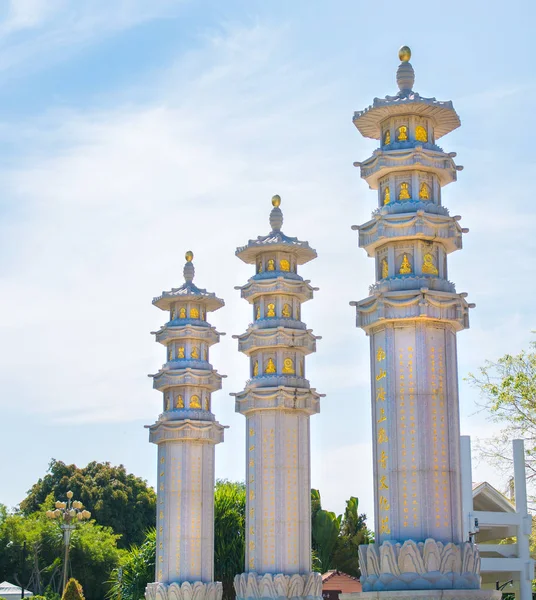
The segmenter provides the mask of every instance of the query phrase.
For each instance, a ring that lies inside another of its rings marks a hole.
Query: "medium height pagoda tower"
[[[255,273],[241,289],[241,295],[252,305],[253,321],[244,335],[238,335],[239,349],[250,358],[250,377],[243,392],[236,394],[236,411],[246,416],[246,476],[247,496],[245,573],[235,576],[235,589],[239,600],[258,598],[307,597],[311,600],[321,598],[321,575],[311,570],[310,416],[319,412],[319,395],[305,377],[305,356],[315,351],[317,339],[301,320],[301,304],[313,297],[314,288],[298,274],[298,266],[316,258],[316,252],[305,242],[286,236],[281,230],[283,220],[279,196],[273,196],[270,220],[271,232],[237,249],[236,254],[244,262],[255,266]]]
[[[214,463],[215,445],[223,441],[224,427],[217,422],[211,410],[211,393],[220,389],[222,377],[215,371],[209,361],[209,348],[219,341],[220,334],[207,321],[207,313],[222,308],[224,301],[194,284],[193,254],[187,251],[184,269],[185,284],[154,299],[153,304],[170,315],[170,319],[155,335],[157,341],[166,347],[167,362],[153,378],[154,388],[163,392],[163,411],[154,425],[150,426],[150,441],[158,445],[156,582],[147,585],[146,600],[178,600],[192,597],[198,600],[220,600],[222,596],[222,583],[213,582],[214,566]]]
[[[468,327],[468,310],[471,306],[448,278],[447,255],[463,246],[459,216],[452,217],[442,203],[442,188],[455,180],[461,168],[454,163],[455,153],[445,153],[436,141],[461,125],[452,103],[424,97],[413,91],[414,75],[408,46],[399,52],[401,63],[397,70],[398,95],[375,100],[372,106],[355,114],[353,122],[362,135],[381,142],[371,157],[359,164],[361,176],[377,194],[378,206],[369,222],[357,227],[360,245],[375,262],[376,282],[370,287],[370,297],[354,303],[357,311],[357,324],[370,336],[371,358],[376,540],[374,545],[360,547],[363,592],[385,592],[385,596],[394,597],[403,590],[449,590],[455,598],[461,589],[464,597],[493,597],[493,592],[480,591],[478,548],[462,538],[459,413],[456,333]],[[432,591],[426,597],[437,597]]]

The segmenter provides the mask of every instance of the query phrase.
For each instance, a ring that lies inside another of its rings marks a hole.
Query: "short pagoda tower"
[[[222,584],[214,581],[214,494],[215,474],[214,465],[215,445],[223,441],[224,427],[217,422],[211,410],[211,394],[221,388],[222,376],[215,371],[209,361],[209,348],[219,342],[220,334],[207,321],[207,313],[224,307],[224,301],[194,284],[193,252],[187,252],[184,270],[185,284],[154,299],[153,304],[164,311],[169,311],[170,319],[161,329],[154,333],[157,341],[166,347],[167,362],[153,378],[154,388],[163,393],[163,411],[155,424],[149,427],[150,441],[158,445],[157,533],[156,582],[148,585],[145,596],[149,600],[169,600],[192,596],[199,600],[220,600],[222,596]]]
[[[465,293],[457,293],[454,285],[448,278],[447,255],[463,246],[459,215],[452,217],[442,203],[442,188],[455,180],[461,168],[454,163],[455,153],[445,153],[436,141],[461,125],[452,103],[424,97],[413,91],[414,75],[409,47],[402,47],[399,53],[401,62],[397,72],[398,94],[375,100],[372,106],[354,114],[353,122],[362,135],[379,141],[381,146],[359,165],[362,177],[377,194],[378,206],[369,222],[357,227],[360,245],[375,262],[376,282],[371,286],[369,297],[356,303],[357,324],[370,336],[376,543],[359,549],[364,597],[411,597],[491,598],[496,593],[480,590],[480,563],[477,546],[462,538],[459,411],[456,334],[468,326],[468,305]],[[413,595],[407,590],[426,590]]]
[[[321,575],[311,571],[310,416],[319,412],[320,395],[310,385],[305,372],[305,357],[316,350],[317,339],[301,320],[301,304],[313,297],[314,288],[298,274],[298,266],[308,262],[318,256],[308,243],[286,236],[281,230],[283,220],[279,195],[272,198],[273,208],[270,215],[271,232],[237,249],[236,254],[242,261],[255,266],[255,273],[244,286],[237,288],[252,307],[253,321],[243,335],[237,336],[240,351],[250,358],[250,377],[243,392],[236,394],[236,411],[246,416],[246,546],[245,573],[235,576],[235,587],[238,599],[293,597],[321,598]]]

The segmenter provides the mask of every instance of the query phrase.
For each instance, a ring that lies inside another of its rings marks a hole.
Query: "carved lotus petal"
[[[422,574],[426,572],[426,569],[419,549],[413,540],[406,540],[404,543],[399,552],[398,561],[398,565],[401,572]]]
[[[261,579],[259,583],[259,591],[261,597],[266,597],[271,598],[275,597],[275,588],[273,584],[273,580],[271,574],[265,574]]]
[[[400,545],[398,544],[394,545],[388,541],[385,541],[380,548],[380,568],[382,573],[390,573],[394,575],[400,575],[400,570],[397,562],[397,554],[399,553]]]
[[[167,588],[168,587],[163,584],[158,584],[158,587],[156,588],[155,599],[158,600],[168,600]]]
[[[257,576],[255,573],[247,573],[247,581],[245,593],[244,597],[249,598],[260,598]]]
[[[322,578],[321,574],[317,573],[311,573],[305,576],[305,583],[304,596],[322,596]]]
[[[367,548],[366,560],[367,570],[369,575],[375,575],[379,576],[381,572],[380,567],[380,560],[379,553],[377,545],[373,545],[369,545],[365,548]]]
[[[290,577],[288,595],[288,597],[302,596],[304,588],[304,581],[302,575],[295,574]]]
[[[440,571],[443,573],[462,573],[462,568],[461,553],[460,548],[456,545],[452,543],[447,543],[443,550],[440,567]]]
[[[276,592],[277,597],[286,597],[288,590],[288,576],[281,574],[277,574],[274,578],[274,585]]]
[[[442,545],[440,546],[437,542],[432,539],[427,539],[424,544],[423,554],[423,558],[426,571],[430,572],[439,571],[441,564],[441,553]]]
[[[175,583],[171,583],[168,589],[168,600],[183,600],[180,584]]]

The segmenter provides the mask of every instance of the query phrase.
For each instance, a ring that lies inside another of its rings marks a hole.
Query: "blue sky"
[[[532,199],[536,173],[533,150],[536,83],[532,2],[428,2],[194,1],[136,0],[79,2],[64,0],[4,0],[0,6],[0,395],[2,449],[0,502],[13,507],[46,469],[51,457],[82,466],[92,459],[122,464],[153,483],[156,452],[143,425],[154,422],[162,402],[147,376],[164,363],[164,351],[149,335],[163,323],[164,315],[150,303],[161,291],[181,284],[185,249],[195,252],[196,282],[223,297],[227,306],[213,315],[212,323],[227,334],[211,355],[213,364],[228,377],[212,405],[220,423],[231,426],[217,452],[217,476],[243,480],[244,418],[235,414],[230,392],[241,391],[248,372],[247,359],[238,353],[232,335],[244,332],[252,313],[235,288],[252,274],[233,254],[236,247],[267,231],[271,195],[281,194],[285,233],[308,240],[320,256],[301,271],[321,291],[303,308],[303,319],[322,339],[307,365],[311,383],[324,394],[321,414],[312,419],[313,486],[320,488],[325,507],[340,512],[349,495],[357,495],[372,520],[368,339],[356,326],[350,301],[366,297],[374,268],[349,226],[367,221],[376,201],[352,164],[369,156],[376,144],[361,137],[350,121],[354,111],[366,107],[374,97],[394,93],[398,46],[411,45],[418,93],[454,102],[463,126],[441,141],[445,150],[458,152],[457,162],[465,166],[458,182],[445,188],[442,200],[469,230],[463,250],[450,256],[450,277],[477,307],[471,313],[471,329],[458,335],[460,378],[485,360],[527,348],[535,322],[536,213]],[[476,394],[461,381],[462,433],[484,438],[493,429],[476,410]],[[501,487],[508,476],[479,464],[473,475]]]

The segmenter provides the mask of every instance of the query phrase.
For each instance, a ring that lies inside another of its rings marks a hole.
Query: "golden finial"
[[[410,60],[411,56],[411,49],[407,46],[402,46],[399,50],[399,59],[403,62],[407,62]]]
[[[187,251],[185,255],[185,258],[187,262],[191,262],[192,261],[194,256],[192,251]]]
[[[279,195],[274,195],[272,198],[272,205],[275,207],[279,207],[281,203],[281,199]]]

